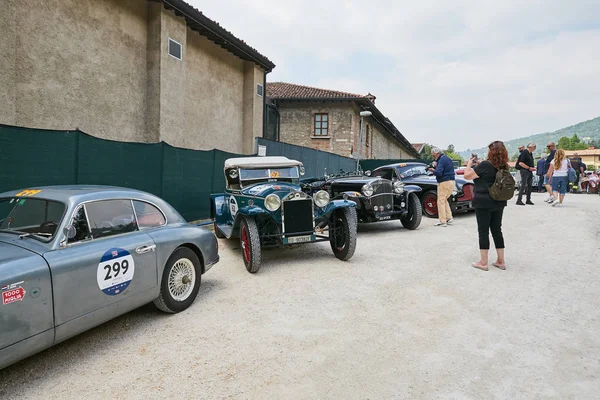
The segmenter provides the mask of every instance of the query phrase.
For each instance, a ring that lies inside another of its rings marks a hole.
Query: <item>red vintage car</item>
[[[581,178],[580,184],[582,192],[595,194],[599,193],[600,180],[600,176],[595,172],[587,171],[584,177]]]

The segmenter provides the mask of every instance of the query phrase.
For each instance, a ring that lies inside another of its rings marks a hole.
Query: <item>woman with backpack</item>
[[[569,173],[570,165],[569,160],[566,158],[564,149],[558,149],[548,171],[547,176],[551,182],[554,201],[549,202],[553,207],[562,206],[563,201],[569,185]],[[558,195],[560,191],[560,198]]]
[[[506,269],[504,254],[505,245],[501,228],[504,209],[507,205],[507,200],[495,200],[490,193],[490,189],[494,185],[498,186],[497,175],[500,169],[507,174],[498,174],[507,180],[506,184],[499,186],[502,193],[495,194],[495,197],[510,198],[514,195],[515,183],[508,171],[508,153],[503,142],[495,141],[488,146],[488,155],[487,160],[481,162],[472,169],[473,157],[468,162],[464,175],[465,179],[474,179],[474,197],[473,204],[475,209],[479,235],[480,261],[472,263],[473,268],[488,271],[488,256],[490,245],[489,234],[491,230],[497,254],[497,259],[492,265],[502,270]]]

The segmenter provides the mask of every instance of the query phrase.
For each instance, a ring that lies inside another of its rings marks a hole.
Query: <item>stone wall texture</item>
[[[253,137],[262,136],[263,112],[263,98],[256,95],[256,83],[263,84],[265,71],[253,64],[243,61],[189,28],[184,19],[165,9],[162,4],[141,0],[3,0],[0,21],[0,123],[21,126],[52,129],[80,129],[99,138],[140,142],[156,142],[163,140],[174,146],[196,149],[219,149],[241,153],[253,153]],[[176,39],[183,47],[183,60],[168,55],[168,38]]]
[[[373,119],[369,117],[363,118],[362,142],[359,149],[358,143],[360,127],[360,109],[352,102],[315,102],[279,101],[277,105],[280,115],[280,141],[334,153],[342,156],[351,157],[360,151],[360,158],[385,159],[397,159],[414,158],[405,148]],[[327,113],[329,121],[329,135],[325,138],[314,136],[314,115],[318,113]],[[367,135],[369,142],[367,146]]]

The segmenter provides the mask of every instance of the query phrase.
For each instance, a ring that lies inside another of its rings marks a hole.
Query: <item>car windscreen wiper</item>
[[[25,233],[25,232],[9,229],[0,229],[1,234],[2,233],[6,233],[19,234],[19,235]]]
[[[51,238],[53,235],[54,234],[38,232],[36,233],[21,233],[19,236],[20,239],[31,236],[38,236],[47,238]]]

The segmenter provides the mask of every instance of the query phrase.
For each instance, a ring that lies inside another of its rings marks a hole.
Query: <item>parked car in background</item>
[[[515,186],[515,190],[518,192],[520,189],[521,182],[522,182],[520,178],[520,173],[521,172],[517,171],[513,173],[511,171],[511,175],[515,178],[516,185]],[[539,188],[538,186],[540,177],[535,174],[533,174],[532,181],[532,192],[539,192]],[[545,192],[545,189],[542,190]]]
[[[581,186],[581,190],[589,194],[595,194],[599,192],[600,178],[596,172],[592,171],[586,171],[584,176],[582,176],[580,184]]]
[[[357,172],[341,173],[337,175],[327,175],[320,179],[315,179],[304,181],[304,190],[310,193],[319,190],[326,190],[333,199],[349,199],[356,203],[358,222],[365,223],[394,220],[399,220],[405,228],[413,230],[420,226],[422,215],[421,205],[416,193],[421,190],[418,186],[406,185],[400,181],[395,182],[376,176],[370,176],[370,171],[365,174]]]
[[[328,191],[318,190],[313,196],[302,191],[300,184],[300,177],[305,172],[301,162],[283,157],[242,157],[225,160],[224,169],[226,181],[225,192],[211,195],[211,211],[216,235],[221,238],[240,238],[243,259],[247,270],[252,273],[258,272],[262,261],[262,248],[322,241],[329,241],[334,255],[341,260],[349,260],[354,253],[356,245],[357,225],[355,203],[347,199],[331,199]]]
[[[416,162],[408,162],[388,165],[377,168],[373,170],[372,175],[381,177],[392,180],[393,182],[402,181],[405,185],[418,186],[423,190],[416,193],[421,203],[423,211],[425,215],[432,218],[437,217],[438,213],[437,206],[437,188],[438,184],[436,178],[427,169],[427,164]],[[460,176],[456,176],[456,189],[449,200],[450,206],[453,212],[466,211],[474,210],[472,203],[473,199],[474,189],[473,181],[467,180]]]
[[[0,284],[2,300],[0,315],[0,369],[152,301],[160,310],[170,313],[182,312],[194,302],[200,286],[201,276],[219,260],[217,241],[211,231],[189,224],[165,201],[148,193],[121,188],[97,186],[54,186],[0,193]]]

